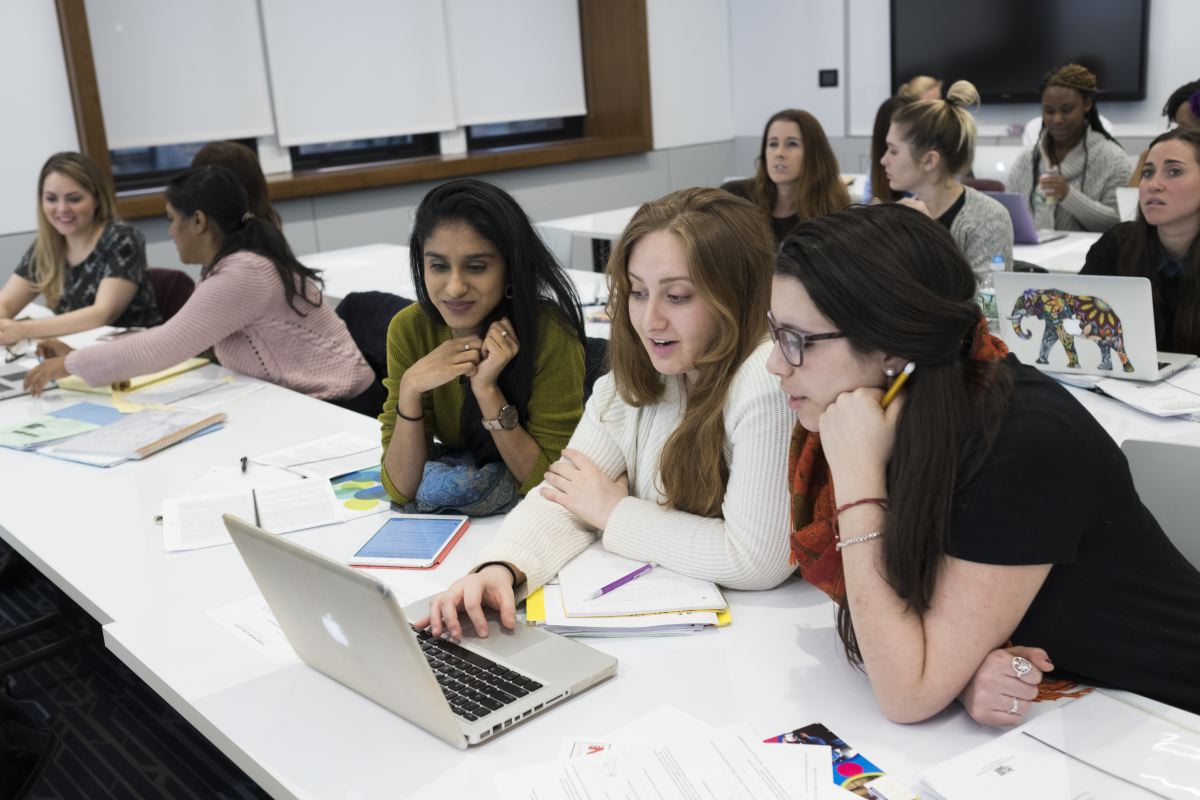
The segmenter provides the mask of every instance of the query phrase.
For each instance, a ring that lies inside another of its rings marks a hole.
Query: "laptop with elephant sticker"
[[[1147,278],[1026,273],[994,273],[994,281],[1002,339],[1019,360],[1045,371],[1153,382],[1173,374],[1196,360],[1194,355],[1157,352],[1150,282]]]

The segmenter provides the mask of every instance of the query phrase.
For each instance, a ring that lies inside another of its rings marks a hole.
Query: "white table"
[[[1087,252],[1102,234],[1089,232],[1068,232],[1064,238],[1037,245],[1013,245],[1013,259],[1033,263],[1052,272],[1076,274],[1083,268]]]
[[[592,271],[592,240],[614,241],[618,239],[630,221],[639,206],[630,207],[539,222],[535,226],[559,261],[572,271]]]
[[[553,759],[567,736],[601,736],[662,703],[673,706],[714,725],[745,721],[763,738],[820,720],[900,780],[914,787],[920,770],[993,737],[955,706],[918,727],[889,723],[880,712],[866,677],[846,664],[834,630],[832,605],[821,592],[796,579],[771,592],[726,592],[732,604],[733,625],[684,637],[589,641],[620,660],[617,677],[471,751],[461,752],[298,662],[276,665],[202,614],[176,614],[159,610],[105,626],[106,645],[247,772],[276,797],[313,798],[423,797],[494,797],[493,772]],[[443,584],[461,574],[496,525],[475,524],[436,575]],[[332,556],[346,558],[357,539],[324,535],[316,546]]]

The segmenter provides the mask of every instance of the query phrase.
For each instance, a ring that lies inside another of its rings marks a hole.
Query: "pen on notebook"
[[[883,397],[880,404],[882,409],[886,409],[898,393],[900,389],[912,374],[916,367],[915,362],[910,361],[906,365],[901,373],[894,381]]]
[[[651,571],[654,567],[654,563],[646,563],[629,573],[601,587],[587,597],[590,599],[596,599],[622,586]]]

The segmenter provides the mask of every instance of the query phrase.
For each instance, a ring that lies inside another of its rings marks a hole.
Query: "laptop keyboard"
[[[475,721],[541,688],[542,684],[445,639],[435,638],[426,630],[415,630],[418,641],[448,702],[456,715],[468,721]]]

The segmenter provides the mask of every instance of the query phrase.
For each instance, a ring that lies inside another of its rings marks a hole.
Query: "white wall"
[[[733,133],[730,69],[730,0],[649,0],[646,4],[654,148],[659,149],[731,140]]]
[[[46,158],[54,152],[79,148],[54,4],[45,0],[5,0],[0,6],[0,116],[3,120],[3,144],[0,148],[0,235],[34,230],[36,226],[37,177]]]
[[[804,109],[815,115],[829,137],[845,136],[846,71],[845,0],[732,0],[730,29],[732,45],[733,105],[734,129],[737,136],[760,136],[765,122],[776,111],[791,107]],[[838,69],[840,82],[836,88],[819,88],[818,70]]]

